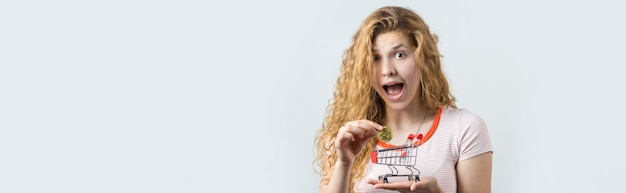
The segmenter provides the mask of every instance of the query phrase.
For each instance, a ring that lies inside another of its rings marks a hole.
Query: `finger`
[[[383,129],[383,126],[375,122],[369,120],[363,119],[364,120],[359,120],[366,123],[370,125],[375,128],[375,129],[379,131]]]
[[[351,133],[345,133],[344,136],[345,138],[349,138],[351,142],[354,142],[356,140],[355,136]]]
[[[410,191],[414,191],[418,189],[418,186],[420,186],[420,183],[412,183],[410,187]]]
[[[410,181],[402,181],[402,182],[384,183],[375,184],[374,187],[376,189],[381,189],[398,190],[409,190],[411,186],[412,182]]]
[[[367,179],[367,183],[372,184],[370,185],[374,185],[382,183],[382,181],[373,179]]]
[[[356,127],[367,130],[371,130],[377,132],[383,129],[383,126],[373,122],[369,120],[359,120],[357,121],[353,121],[346,123],[346,126],[355,127]]]
[[[376,123],[372,121],[366,120],[359,120],[355,121],[352,121],[345,124],[347,125],[357,127],[368,130],[377,131],[375,132],[382,130],[383,128],[383,126]]]
[[[343,146],[347,141],[354,141],[354,136],[348,132],[347,131],[347,127],[341,127],[339,131],[336,138],[335,143],[336,146],[339,147]]]
[[[341,137],[341,141],[339,142],[345,142],[350,141],[352,142],[356,140],[353,134],[349,132],[346,132],[342,134]]]
[[[420,190],[424,190],[429,188],[427,187],[433,184],[433,181],[435,181],[434,183],[436,186],[436,179],[432,177],[421,177],[421,179],[419,182],[415,182],[411,185],[410,189],[411,191]]]
[[[349,132],[359,136],[360,138],[364,138],[367,134],[368,137],[370,137],[376,134],[377,132],[376,128],[375,128],[370,125],[366,123],[352,122],[348,123],[344,126],[346,128],[346,132]]]
[[[344,126],[346,134],[347,133],[350,133],[356,136],[357,134],[360,138],[361,137],[365,134],[366,130],[363,130],[365,129],[359,127],[354,124],[347,124]]]
[[[359,127],[349,125],[345,127],[347,127],[350,128],[346,131],[349,133],[352,133],[354,136],[359,138],[360,139],[364,139],[366,140],[375,136],[376,136],[377,132],[376,133],[375,129],[369,128],[371,129],[366,129]]]
[[[381,131],[383,130],[383,126],[375,122],[368,120],[363,120],[365,121],[374,127],[377,131]]]

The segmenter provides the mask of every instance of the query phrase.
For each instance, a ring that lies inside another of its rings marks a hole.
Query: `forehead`
[[[397,31],[392,31],[388,32],[385,32],[380,34],[376,36],[373,42],[373,45],[372,50],[375,51],[383,51],[391,49],[400,46],[410,47],[410,43],[408,37],[402,33]]]

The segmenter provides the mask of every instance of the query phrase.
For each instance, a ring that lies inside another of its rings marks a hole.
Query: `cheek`
[[[378,68],[374,67],[371,68],[371,73],[370,77],[374,78],[377,77],[377,76],[379,73],[380,72]]]
[[[371,86],[376,92],[380,93],[382,89],[382,86],[380,82],[380,76],[372,75],[370,77],[370,82]]]
[[[407,83],[412,84],[410,85],[414,88],[419,87],[421,78],[420,71],[417,67],[408,69],[410,68],[405,69],[407,73],[405,75]]]
[[[379,84],[380,80],[380,76],[378,74],[376,69],[374,69],[373,68],[372,73],[370,76],[370,80],[372,84],[372,85],[376,85]]]
[[[398,69],[399,74],[405,78],[409,79],[413,79],[413,77],[419,77],[419,70],[415,67],[406,66],[401,69]]]

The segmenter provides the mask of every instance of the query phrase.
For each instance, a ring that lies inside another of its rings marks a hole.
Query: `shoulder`
[[[493,150],[487,126],[483,119],[478,115],[466,109],[460,108],[457,109],[453,108],[447,108],[442,112],[442,119],[444,118],[443,114],[446,114],[456,129],[458,133],[457,139],[460,156],[459,157],[460,161],[468,159],[486,152],[493,152]]]
[[[465,108],[460,108],[444,107],[442,110],[441,121],[458,124],[459,128],[460,127],[476,124],[485,124],[483,118],[478,115]]]
[[[483,119],[478,115],[466,109],[462,108],[444,108],[442,114],[441,121],[445,124],[454,129],[457,134],[460,141],[472,140],[475,138],[483,138],[482,136],[487,137],[484,139],[488,140],[488,130],[487,125]]]

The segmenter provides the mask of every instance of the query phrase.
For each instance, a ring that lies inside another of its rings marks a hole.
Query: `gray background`
[[[626,170],[623,146],[625,97],[623,69],[626,34],[624,5],[615,1],[378,1],[299,1],[276,0],[254,1],[131,1],[0,1],[0,192],[216,192],[221,189],[230,192],[316,192],[319,179],[312,171],[313,137],[320,125],[337,76],[342,54],[361,21],[372,11],[383,5],[407,6],[420,14],[439,37],[444,66],[459,106],[481,115],[488,124],[494,148],[493,192],[619,192]]]

